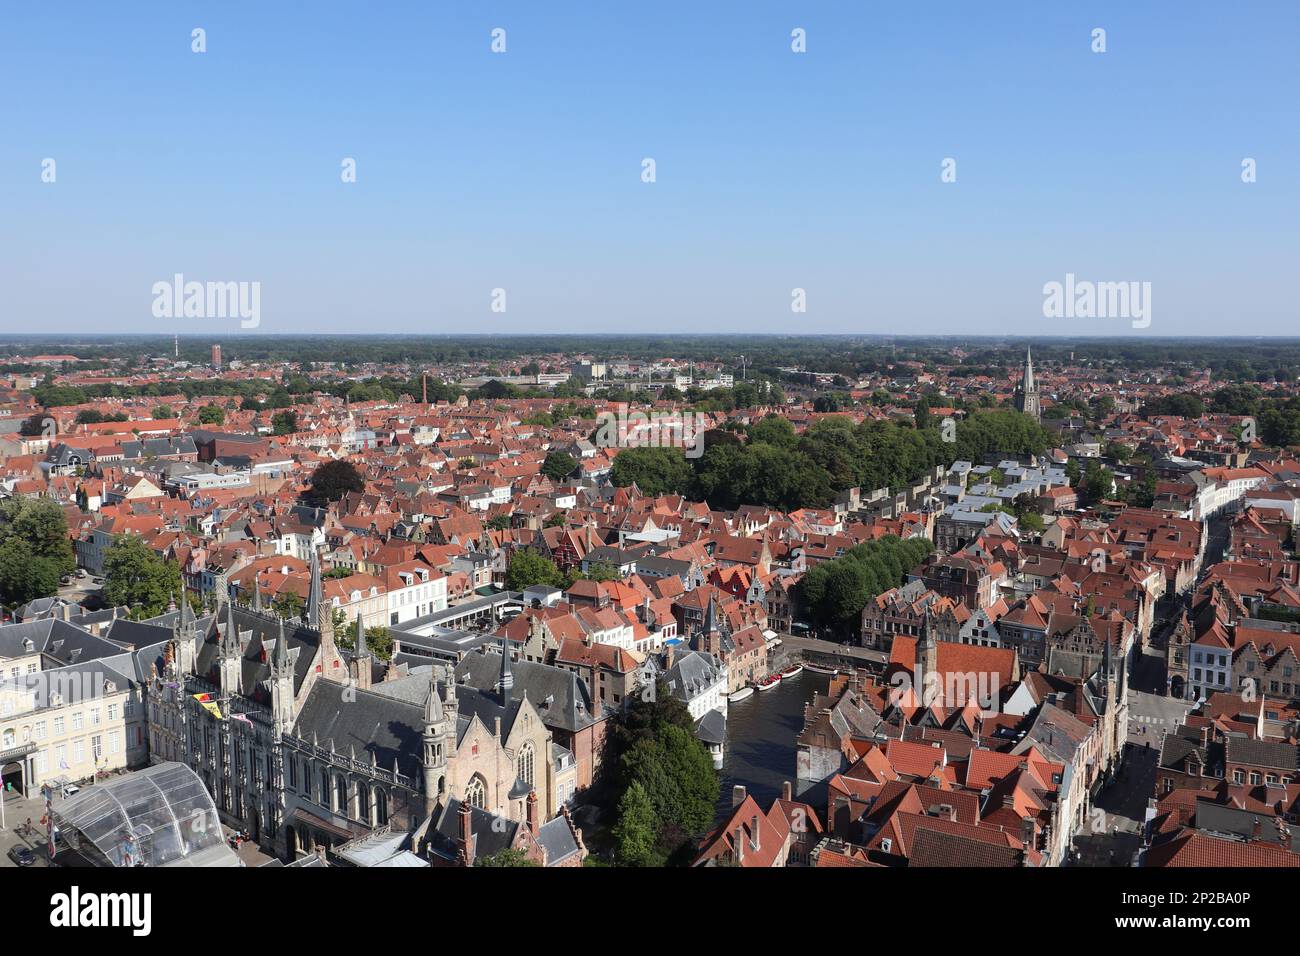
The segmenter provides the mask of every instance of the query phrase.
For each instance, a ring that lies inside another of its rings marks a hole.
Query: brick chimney
[[[759,852],[761,848],[759,822],[758,814],[751,817],[751,847],[754,852]]]
[[[737,864],[743,863],[745,848],[745,840],[743,827],[738,826],[735,831],[733,839],[733,849]]]
[[[788,802],[792,801],[792,783],[789,781],[784,781],[782,785],[781,795],[781,799]]]
[[[535,789],[529,792],[526,802],[526,821],[529,830],[535,838],[539,832],[538,815],[538,799]]]
[[[731,803],[733,809],[740,806],[746,798],[747,794],[746,786],[740,785],[734,785],[732,789],[732,799]]]
[[[462,800],[459,806],[458,815],[459,831],[460,861],[462,865],[468,867],[473,865],[475,856],[474,841],[471,824],[471,809],[468,801]]]

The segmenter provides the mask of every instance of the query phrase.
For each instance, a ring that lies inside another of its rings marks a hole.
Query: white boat
[[[781,680],[781,675],[778,673],[773,673],[763,681],[757,683],[756,687],[760,691],[764,691],[772,689],[778,686]]]
[[[811,672],[833,676],[839,673],[838,669],[825,667],[812,664],[801,665]]]
[[[749,686],[745,686],[734,692],[728,696],[728,703],[734,703],[748,698],[753,695],[754,691],[753,687]]]
[[[780,673],[783,680],[795,677],[803,671],[803,664],[796,663],[795,665]]]

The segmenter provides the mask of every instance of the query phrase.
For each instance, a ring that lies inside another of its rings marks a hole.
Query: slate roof
[[[242,640],[251,631],[252,639],[243,643],[240,691],[244,696],[253,697],[256,686],[270,680],[271,672],[270,664],[279,632],[279,619],[272,614],[260,614],[244,608],[224,604],[216,614],[199,619],[197,625],[203,637],[196,656],[195,673],[205,677],[214,670],[220,658],[220,643],[228,613],[233,613]],[[319,649],[319,632],[303,624],[286,622],[284,629],[289,641],[289,651],[294,670],[294,691],[296,696],[313,665]],[[267,652],[263,661],[263,647]]]
[[[121,653],[121,646],[57,618],[46,618],[19,624],[0,626],[0,657],[16,657],[31,653],[45,654],[62,664],[73,664]],[[31,651],[25,649],[24,640],[31,640],[33,647]]]
[[[1225,739],[1225,760],[1231,764],[1243,764],[1265,768],[1270,768],[1293,772],[1300,768],[1300,747],[1280,741],[1261,740],[1230,734]]]
[[[547,866],[554,866],[580,851],[569,823],[563,815],[559,815],[538,827],[537,840],[546,852]]]
[[[486,809],[470,806],[470,828],[474,843],[474,858],[493,855],[512,846],[520,824],[516,821],[500,818]],[[429,828],[428,838],[430,851],[445,859],[455,860],[459,851],[459,815],[460,801],[450,797],[442,808],[433,826]]]
[[[512,660],[511,667],[514,678],[513,695],[517,698],[525,695],[538,711],[545,725],[572,733],[586,728],[605,715],[601,705],[593,705],[587,685],[575,673],[555,666],[523,660]],[[459,701],[462,688],[470,688],[496,696],[495,688],[500,675],[501,653],[469,653],[455,668]]]
[[[335,752],[348,756],[354,749],[358,759],[365,760],[372,754],[378,766],[391,770],[395,760],[400,773],[409,777],[417,777],[422,750],[423,707],[328,680],[318,680],[311,688],[295,722],[294,733],[301,738],[311,740],[315,737],[321,746],[332,746]]]

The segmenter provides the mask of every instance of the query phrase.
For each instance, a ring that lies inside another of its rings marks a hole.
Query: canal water
[[[745,700],[727,705],[727,738],[721,775],[721,790],[718,807],[719,815],[730,810],[733,784],[744,785],[766,812],[772,799],[779,795],[783,781],[789,780],[798,789],[796,779],[796,739],[802,729],[804,708],[814,694],[826,692],[831,677],[805,670],[797,676],[783,680],[776,688],[766,691],[757,691]]]

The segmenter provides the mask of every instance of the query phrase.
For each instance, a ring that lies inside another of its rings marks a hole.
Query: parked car
[[[65,798],[71,797],[80,791],[80,787],[74,784],[68,784],[63,787],[62,793]]]
[[[35,854],[28,848],[24,846],[15,846],[10,849],[7,855],[17,866],[24,867],[35,865],[36,860]]]

